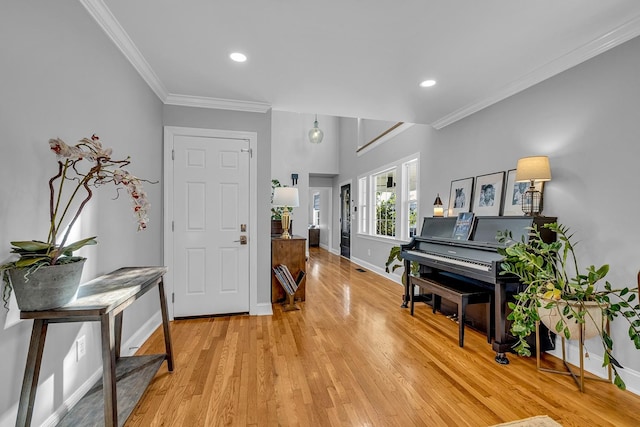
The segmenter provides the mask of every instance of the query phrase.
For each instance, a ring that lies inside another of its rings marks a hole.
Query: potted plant
[[[612,321],[618,317],[629,324],[628,333],[636,348],[640,350],[640,306],[637,299],[638,289],[629,287],[615,288],[607,281],[600,285],[610,269],[606,264],[598,268],[592,265],[582,270],[577,261],[573,236],[567,227],[557,223],[543,225],[556,234],[557,240],[547,244],[543,241],[537,228],[530,228],[530,239],[514,242],[509,232],[499,233],[498,240],[508,246],[498,250],[504,257],[501,274],[512,274],[520,278],[523,288],[508,305],[511,311],[507,318],[512,321],[511,332],[518,339],[514,349],[520,355],[530,356],[531,352],[526,338],[535,332],[536,321],[542,321],[551,330],[568,339],[576,339],[580,336],[575,327],[583,327],[594,330],[594,336],[599,336],[604,352],[604,366],[610,366],[614,373],[614,384],[623,390],[625,386],[616,369],[623,368],[613,355],[614,345],[612,337],[603,325],[605,319]]]
[[[280,221],[282,216],[283,211],[284,207],[273,207],[272,205],[271,210],[271,217],[272,221]],[[278,179],[272,179],[271,182],[272,191],[271,192],[271,201],[273,204],[273,199],[275,188],[281,187],[282,186]]]
[[[16,254],[13,259],[0,265],[0,273],[3,283],[3,301],[6,309],[13,289],[15,291],[19,309],[28,311],[54,308],[65,304],[73,298],[78,287],[85,258],[73,256],[73,252],[87,245],[97,244],[95,236],[70,243],[68,239],[71,231],[84,208],[91,199],[96,188],[106,185],[115,185],[117,197],[121,188],[125,188],[133,203],[133,210],[138,223],[138,230],[144,230],[148,222],[147,213],[149,206],[141,180],[123,169],[130,163],[130,159],[116,160],[111,158],[112,148],[104,148],[98,136],[94,135],[90,138],[84,138],[71,147],[59,138],[49,140],[50,149],[57,154],[58,171],[49,181],[49,232],[46,240],[13,241],[11,253]]]
[[[385,264],[385,271],[388,273],[393,272],[397,269],[404,266],[404,261],[401,255],[401,246],[393,246],[390,250],[388,258]],[[416,276],[419,274],[419,269],[420,265],[417,261],[412,261],[410,274]],[[405,284],[405,274],[402,277],[402,283]]]

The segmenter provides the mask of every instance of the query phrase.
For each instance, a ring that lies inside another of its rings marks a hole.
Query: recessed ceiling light
[[[238,52],[235,52],[230,54],[230,57],[233,61],[238,62],[245,62],[247,59],[246,55],[243,54]]]
[[[431,87],[435,85],[436,83],[436,81],[434,80],[426,80],[420,83],[420,87],[426,88],[427,87]]]

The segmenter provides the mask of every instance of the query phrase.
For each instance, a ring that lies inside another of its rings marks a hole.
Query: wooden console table
[[[102,394],[98,383],[63,419],[59,425],[95,425],[103,417],[105,426],[113,427],[123,425],[162,362],[167,359],[168,370],[173,372],[174,366],[168,314],[163,282],[163,276],[167,271],[166,267],[128,267],[120,269],[81,285],[76,300],[62,307],[44,311],[21,312],[20,319],[34,319],[33,326],[20,399],[16,426],[30,426],[47,330],[49,323],[58,323],[100,321],[101,327],[103,369]],[[162,316],[166,353],[158,355],[120,358],[121,335],[123,310],[156,285],[159,290],[160,304]],[[116,388],[116,377],[118,382],[128,383],[118,394]],[[102,415],[100,407],[104,408]],[[137,389],[132,393],[131,388]]]
[[[306,268],[306,238],[298,236],[293,236],[289,239],[283,239],[279,237],[272,237],[271,244],[271,252],[272,268],[281,264],[286,265],[293,277],[297,278],[300,272],[304,272]],[[272,284],[271,291],[272,303],[287,301],[287,294],[278,281],[274,273],[272,271]],[[306,275],[300,283],[295,295],[295,298],[301,301],[305,301],[306,297]]]

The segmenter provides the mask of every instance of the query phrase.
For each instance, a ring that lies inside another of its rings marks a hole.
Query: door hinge
[[[174,224],[175,226],[174,221],[172,221],[172,225],[171,226],[172,230],[170,231],[174,232]]]
[[[250,148],[244,149],[244,148],[239,151],[243,152],[247,152],[251,155],[249,156],[252,157],[252,149]]]
[[[172,149],[172,153],[171,154],[172,160],[175,160],[175,151],[176,150]]]
[[[175,293],[172,293],[172,303],[175,303]]]

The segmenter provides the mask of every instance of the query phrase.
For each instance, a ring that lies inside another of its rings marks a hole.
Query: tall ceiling
[[[317,0],[80,0],[165,103],[253,111],[271,108],[284,111],[428,124],[440,128],[556,74],[640,34],[640,0]],[[249,56],[245,63],[232,62],[228,55],[236,50]],[[419,88],[419,82],[432,78],[438,83],[430,88]]]

